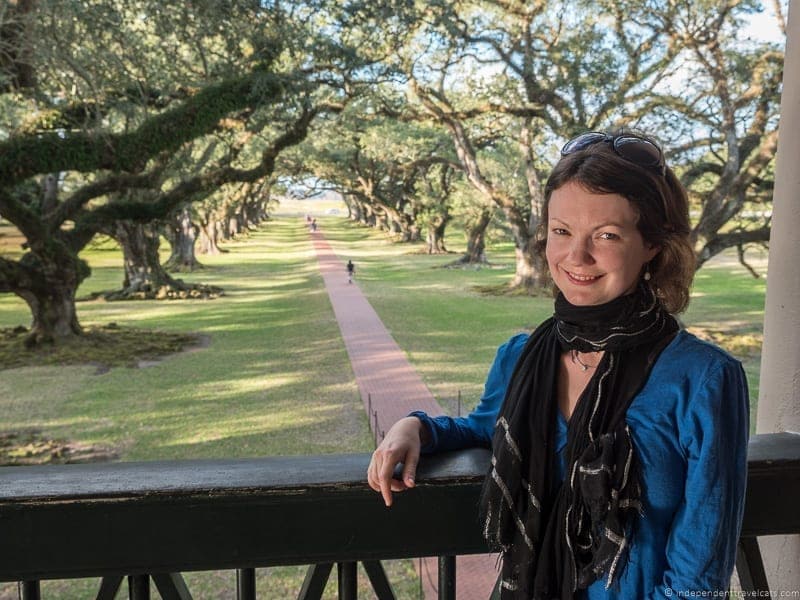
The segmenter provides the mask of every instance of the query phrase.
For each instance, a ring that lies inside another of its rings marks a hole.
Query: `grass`
[[[28,367],[0,370],[0,410],[4,416],[2,430],[37,430],[47,437],[115,451],[122,460],[201,458],[369,451],[373,445],[350,367],[300,215],[310,212],[302,202],[283,208],[290,217],[277,219],[247,239],[225,245],[230,252],[218,257],[201,257],[207,268],[183,277],[188,281],[221,286],[226,296],[213,300],[145,302],[80,302],[78,311],[83,326],[102,327],[113,321],[123,328],[156,329],[178,334],[202,334],[209,342],[206,348],[169,357],[146,368],[115,367],[101,375],[92,365]],[[335,205],[313,205],[322,231],[343,260],[354,260],[357,282],[443,407],[452,414],[467,412],[476,402],[497,346],[518,331],[531,329],[552,312],[552,299],[482,294],[478,290],[505,285],[514,272],[513,247],[499,243],[489,249],[490,268],[444,269],[457,255],[431,256],[420,253],[420,245],[392,244],[385,235],[326,214]],[[753,403],[757,397],[765,280],[754,280],[743,268],[723,262],[705,267],[697,276],[692,303],[683,321],[699,333],[718,340],[742,360],[750,381]],[[84,255],[94,271],[78,292],[81,296],[118,287],[122,279],[120,254],[114,243],[96,243]],[[303,567],[259,570],[257,587],[270,599],[296,596],[304,571]],[[197,599],[233,597],[235,585],[233,572],[186,573],[188,585]],[[45,597],[90,598],[97,590],[97,580],[43,583]],[[399,598],[417,598],[417,584],[409,561],[392,561],[388,567]],[[7,295],[0,297],[0,329],[26,324],[30,318],[23,302]],[[1,584],[0,599],[16,597],[16,585]],[[325,596],[335,595],[334,581]],[[449,245],[459,247],[459,240],[449,239]]]
[[[208,348],[177,354],[145,368],[115,367],[100,375],[94,365],[25,367],[0,370],[0,411],[3,430],[39,431],[47,439],[66,440],[115,452],[121,460],[140,460],[366,452],[374,446],[354,379],[304,226],[295,219],[274,222],[242,241],[225,245],[230,252],[218,257],[202,257],[208,268],[183,278],[224,287],[226,295],[218,299],[171,302],[79,302],[78,309],[82,325],[101,327],[113,321],[123,328],[156,329],[182,334],[199,333],[209,337]],[[79,296],[119,286],[122,280],[120,253],[112,244],[101,243],[84,253],[94,272],[79,291]],[[272,598],[296,596],[304,575],[303,566],[259,570],[257,587]],[[196,599],[233,597],[235,586],[231,571],[188,574],[187,578]],[[96,579],[43,582],[43,596],[68,599],[94,597],[98,584]],[[14,296],[0,296],[0,327],[14,327],[30,321],[26,306]],[[417,583],[408,576],[409,560],[388,565],[401,597],[412,597]],[[16,597],[16,584],[1,584],[0,598]],[[335,576],[328,591],[326,598],[335,596]]]
[[[115,368],[100,376],[90,367],[49,367],[0,370],[0,396],[15,407],[5,412],[7,428],[35,425],[55,436],[123,447],[122,459],[134,460],[364,451],[372,447],[343,344],[302,226],[282,221],[244,241],[229,245],[230,253],[205,260],[210,268],[193,274],[192,279],[224,287],[227,295],[220,299],[173,302],[79,302],[79,315],[83,326],[102,326],[112,321],[123,327],[203,334],[210,338],[208,349],[178,354],[145,368]],[[86,257],[93,266],[93,277],[79,290],[79,294],[113,287],[121,281],[118,251],[92,250]],[[28,319],[22,304],[6,296],[0,302],[0,324],[9,327]],[[47,389],[42,380],[70,382],[62,389]],[[86,415],[102,414],[104,418],[86,427]],[[311,440],[297,434],[313,426],[316,434]]]

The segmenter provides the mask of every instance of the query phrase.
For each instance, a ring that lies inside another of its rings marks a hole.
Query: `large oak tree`
[[[337,3],[296,3],[285,9],[282,3],[239,1],[172,6],[144,0],[134,3],[106,0],[90,4],[37,1],[14,19],[24,19],[16,40],[34,75],[23,79],[13,77],[21,59],[15,59],[7,71],[0,148],[0,215],[16,226],[27,241],[21,258],[0,257],[0,292],[14,293],[28,302],[33,320],[28,344],[80,334],[74,292],[90,271],[78,252],[99,232],[121,221],[145,223],[164,217],[181,205],[231,182],[256,182],[272,174],[278,154],[304,139],[314,118],[322,112],[339,110],[348,97],[383,71],[362,48],[382,50],[383,41],[370,18],[343,12]],[[215,162],[208,168],[189,174],[168,174],[164,167],[192,141],[219,133],[229,120],[250,117],[262,127],[251,132],[254,142],[246,160]]]

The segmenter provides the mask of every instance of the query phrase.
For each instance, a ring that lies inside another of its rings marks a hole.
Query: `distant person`
[[[348,262],[346,266],[347,270],[348,278],[348,284],[352,284],[353,279],[355,272],[355,266],[352,260],[348,260]]]
[[[311,221],[310,228],[311,226],[311,231],[314,232],[317,230],[317,223],[316,218],[313,218]]]
[[[499,348],[477,408],[466,417],[431,416],[418,411],[394,424],[374,453],[367,472],[368,483],[391,506],[392,494],[414,486],[419,454],[478,446],[491,447],[492,459],[481,497],[480,527],[490,546],[502,553],[501,598],[519,600],[627,600],[727,596],[743,515],[749,423],[747,382],[741,364],[723,350],[681,329],[675,315],[686,308],[695,267],[687,194],[653,139],[642,135],[587,132],[572,139],[561,149],[561,157],[547,180],[537,246],[555,286],[554,314],[532,332],[513,336]],[[397,463],[404,464],[400,480],[392,477]]]

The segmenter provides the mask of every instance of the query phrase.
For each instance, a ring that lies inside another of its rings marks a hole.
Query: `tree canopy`
[[[444,251],[444,230],[454,217],[461,221],[469,239],[463,260],[485,260],[482,237],[497,217],[512,235],[518,255],[512,285],[535,289],[545,285],[544,270],[534,251],[545,180],[563,142],[579,131],[636,127],[658,133],[671,162],[690,192],[696,217],[693,230],[698,266],[726,248],[767,242],[783,56],[781,43],[743,39],[742,26],[749,15],[765,9],[755,0],[549,2],[545,1],[453,0],[375,2],[319,0],[293,2],[234,0],[167,5],[151,0],[66,3],[55,0],[16,0],[0,10],[0,217],[14,224],[27,241],[21,257],[0,256],[0,292],[17,294],[29,304],[33,319],[29,344],[81,333],[74,306],[76,288],[90,272],[78,253],[98,232],[183,218],[185,231],[197,228],[213,250],[213,214],[225,216],[229,198],[253,198],[281,180],[311,181],[342,193],[355,220],[389,230],[406,242],[426,237],[430,251]],[[773,4],[779,32],[785,5]]]

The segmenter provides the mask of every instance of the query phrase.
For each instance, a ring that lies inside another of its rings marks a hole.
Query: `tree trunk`
[[[216,219],[212,217],[208,217],[200,223],[199,244],[198,252],[207,255],[218,255],[224,252],[219,246],[219,239],[222,228],[221,223]]]
[[[508,287],[515,288],[524,288],[528,293],[535,294],[547,288],[548,280],[545,274],[546,270],[544,262],[534,250],[535,237],[531,236],[527,240],[525,244],[521,249],[518,245],[515,249],[516,263],[516,269],[514,277]]]
[[[526,118],[520,134],[520,147],[525,157],[529,215],[526,223],[521,212],[514,206],[507,204],[503,207],[515,239],[516,270],[514,278],[510,284],[511,288],[523,287],[528,293],[536,293],[547,288],[548,279],[545,261],[535,252],[536,234],[541,217],[541,210],[544,203],[544,188],[535,167],[535,139],[531,118]]]
[[[365,201],[361,201],[360,203],[362,210],[362,217],[361,222],[367,226],[372,227],[378,227],[378,219],[375,211],[373,206],[369,203]]]
[[[388,216],[385,211],[381,210],[374,210],[372,213],[373,218],[375,219],[374,226],[381,230],[386,231],[390,231]]]
[[[380,227],[399,237],[401,242],[411,242],[418,241],[420,238],[418,229],[415,225],[414,217],[406,212],[398,210],[386,203],[376,199],[374,204],[380,217]]]
[[[236,217],[238,224],[238,229],[237,233],[247,233],[250,228],[250,223],[247,210],[247,203],[243,201],[239,203],[236,212]]]
[[[32,250],[22,257],[17,266],[9,268],[5,273],[5,284],[2,291],[14,293],[25,301],[30,308],[32,319],[30,331],[25,340],[26,347],[32,347],[42,343],[52,343],[81,334],[82,330],[78,321],[75,305],[75,297],[78,286],[91,272],[86,263],[71,252],[68,245],[62,243],[57,234],[44,244],[37,240],[31,240]]]
[[[482,211],[475,222],[467,225],[467,247],[465,253],[457,260],[452,264],[486,264],[488,263],[485,253],[485,234],[492,217],[491,211],[487,209]]]
[[[221,288],[199,284],[185,284],[182,280],[171,277],[159,262],[159,235],[157,227],[153,224],[142,224],[119,220],[115,225],[112,237],[119,242],[123,252],[125,278],[122,290],[102,294],[108,300],[150,299],[205,298],[213,298],[222,294]]]
[[[31,235],[27,237],[27,251],[16,264],[0,257],[0,293],[14,293],[25,301],[31,312],[31,328],[23,343],[29,348],[44,343],[52,343],[81,334],[82,330],[78,321],[75,303],[76,292],[80,283],[91,273],[88,265],[82,260],[60,231],[51,233],[44,228],[31,232],[42,236]],[[41,182],[41,211],[51,211],[57,204],[59,175],[46,175]]]
[[[77,317],[75,305],[75,296],[76,288],[71,277],[56,280],[50,279],[46,287],[35,290],[18,291],[17,294],[25,300],[31,310],[32,318],[31,330],[25,341],[25,346],[30,347],[43,343],[50,343],[82,333]]]
[[[119,243],[123,252],[124,274],[123,289],[113,293],[109,299],[136,297],[145,298],[154,297],[163,286],[178,288],[183,284],[178,280],[173,279],[161,265],[158,251],[160,243],[158,230],[154,224],[142,224],[125,221],[120,221],[115,224],[113,236]]]
[[[360,200],[357,200],[355,203],[358,208],[358,221],[364,225],[372,227],[375,223],[372,213],[371,207],[367,203]]]
[[[224,239],[234,239],[237,235],[241,233],[242,229],[242,225],[238,214],[234,214],[229,217],[228,222],[227,234]]]
[[[470,230],[468,234],[467,247],[465,254],[462,258],[462,262],[473,264],[488,263],[485,252],[485,228]]]
[[[428,254],[441,254],[447,252],[444,241],[444,236],[448,220],[445,218],[441,218],[429,223],[427,231],[427,238]]]
[[[343,194],[343,198],[347,207],[348,211],[348,215],[349,219],[355,221],[359,222],[363,222],[363,211],[361,207],[360,202],[350,194]]]
[[[548,280],[545,262],[539,257],[535,251],[536,238],[535,233],[538,223],[533,212],[527,221],[516,207],[505,205],[503,209],[515,241],[515,275],[509,284],[509,288],[523,288],[530,294],[535,294],[548,289]]]
[[[246,228],[253,230],[257,229],[259,225],[264,218],[265,212],[258,198],[253,198],[247,199],[243,202],[242,211],[244,223]]]
[[[168,225],[170,235],[168,236],[171,246],[171,254],[164,266],[167,270],[180,272],[191,271],[202,267],[195,255],[195,245],[198,229],[192,221],[191,211],[185,206]]]

